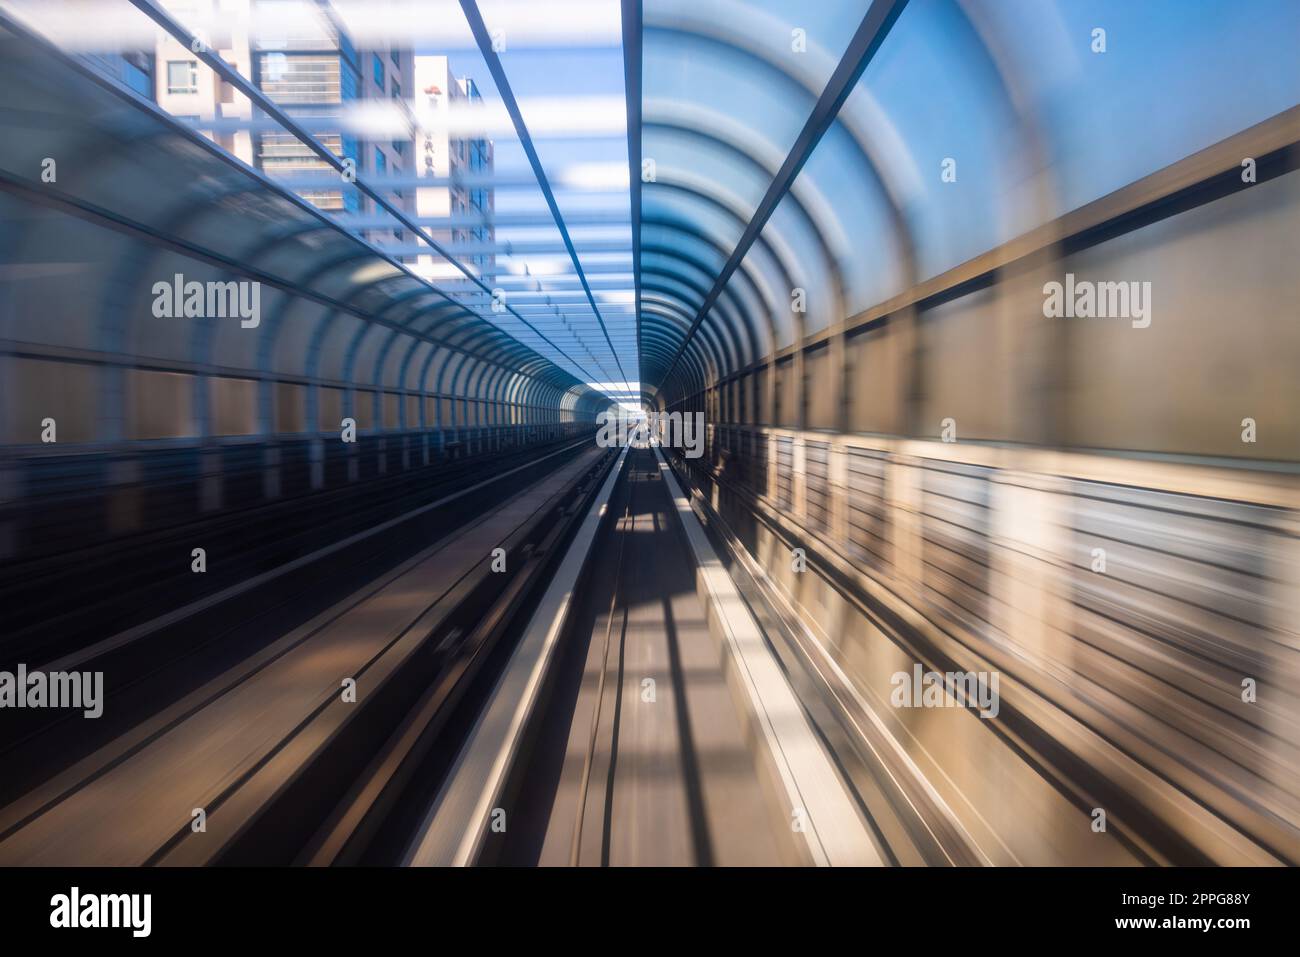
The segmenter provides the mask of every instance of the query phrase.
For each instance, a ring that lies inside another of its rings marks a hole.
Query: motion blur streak
[[[256,0],[0,1],[0,674],[102,673],[101,717],[45,706],[9,681],[0,704],[0,864],[666,864],[1121,865],[1300,864],[1300,6],[1292,0],[826,0],[432,0],[422,3]],[[702,444],[613,449],[596,432],[608,415],[705,423]]]

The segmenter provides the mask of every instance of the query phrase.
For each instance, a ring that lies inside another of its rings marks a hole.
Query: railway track
[[[765,800],[741,720],[729,697],[722,651],[709,633],[705,607],[695,592],[694,562],[676,519],[653,453],[646,448],[631,450],[614,522],[592,558],[598,573],[565,640],[571,643],[556,679],[559,685],[542,718],[545,725],[522,777],[515,805],[531,809],[536,834],[523,827],[508,833],[499,850],[502,862],[553,865],[614,866],[633,864],[680,866],[780,863],[785,824]]]
[[[653,449],[632,449],[617,486],[612,485],[586,539],[578,535],[449,773],[429,800],[422,820],[403,857],[404,863],[426,865],[487,863],[604,866],[760,865],[795,862],[880,862],[860,816],[847,798],[826,756],[738,596],[719,594],[715,556],[703,551],[664,464]]]
[[[546,568],[549,547],[564,537],[578,503],[610,465],[610,454],[588,446],[585,451],[567,450],[561,465],[520,492],[462,526],[155,713],[134,724],[0,811],[0,862],[46,864],[288,863],[298,857],[333,814],[383,743],[434,689],[446,707],[458,700],[480,663]],[[505,570],[494,571],[493,549],[504,549]],[[21,743],[29,749],[49,746],[39,734]],[[117,654],[129,641],[102,652]]]

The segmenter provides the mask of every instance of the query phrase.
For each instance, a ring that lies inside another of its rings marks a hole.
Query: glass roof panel
[[[1300,58],[1296,54],[1300,25],[1300,5],[1291,0],[1254,0],[1250,3],[1187,3],[1182,0],[1097,0],[1086,4],[1032,0],[1004,0],[995,4],[962,4],[998,57],[1010,85],[1023,98],[1046,143],[1053,170],[1055,205],[1049,216],[1074,209],[1300,103]],[[1105,52],[1093,52],[1097,29],[1104,30]]]
[[[34,183],[44,157],[95,156],[95,163],[61,162],[55,193],[90,216],[128,221],[138,240],[147,236],[178,248],[191,244],[203,255],[212,254],[255,269],[279,281],[350,304],[351,308],[380,312],[391,302],[425,286],[357,236],[330,224],[330,219],[270,182],[230,152],[99,73],[39,39],[0,31],[0,86],[4,91],[0,108],[29,134],[0,140],[0,170]],[[578,379],[591,378],[575,370]]]

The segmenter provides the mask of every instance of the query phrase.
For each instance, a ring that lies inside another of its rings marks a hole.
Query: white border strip
[[[780,780],[788,805],[791,823],[801,818],[802,834],[813,863],[822,866],[877,866],[885,864],[866,824],[816,734],[761,631],[730,576],[711,545],[703,528],[657,446],[654,454],[695,558],[701,595],[721,631],[725,651],[730,655],[748,699],[751,717]]]
[[[577,581],[587,561],[601,521],[608,509],[609,500],[629,452],[625,446],[566,554],[486,705],[480,714],[445,783],[424,818],[417,836],[403,857],[404,866],[466,866],[472,864],[480,852],[492,810],[500,796],[571,607]]]

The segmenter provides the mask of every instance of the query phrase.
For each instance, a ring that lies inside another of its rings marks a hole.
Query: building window
[[[394,49],[389,52],[394,66],[400,69],[400,55],[398,50]]]
[[[402,92],[400,86],[395,78],[392,83],[391,90],[391,95],[394,100],[402,100]]]
[[[151,100],[157,98],[153,80],[153,73],[154,67],[150,57],[142,53],[128,53],[121,56],[122,78],[126,85],[134,91]]]
[[[374,167],[376,172],[381,173],[385,173],[387,164],[386,157],[379,147],[374,147]]]
[[[372,61],[374,81],[382,91],[384,89],[385,83],[384,79],[385,73],[383,62],[378,54],[372,54]]]
[[[196,93],[198,89],[198,68],[197,61],[191,60],[167,61],[167,90],[169,94],[175,94]]]
[[[391,143],[392,148],[396,154],[400,156],[404,155],[405,144],[404,141],[396,140]]]
[[[308,171],[331,171],[331,167],[322,160],[308,147],[290,133],[264,133],[259,138],[258,166],[271,176]],[[359,207],[356,189],[349,188],[345,190],[300,190],[298,195],[323,210],[357,212]],[[318,134],[320,141],[336,155],[357,158],[355,141],[335,133]]]
[[[342,64],[338,55],[325,53],[309,54],[259,53],[259,72],[262,91],[276,103],[294,104],[337,103],[355,96],[355,79],[350,69]]]
[[[356,51],[346,33],[340,32],[337,35],[340,50],[349,65],[355,70],[359,71],[360,65]]]

